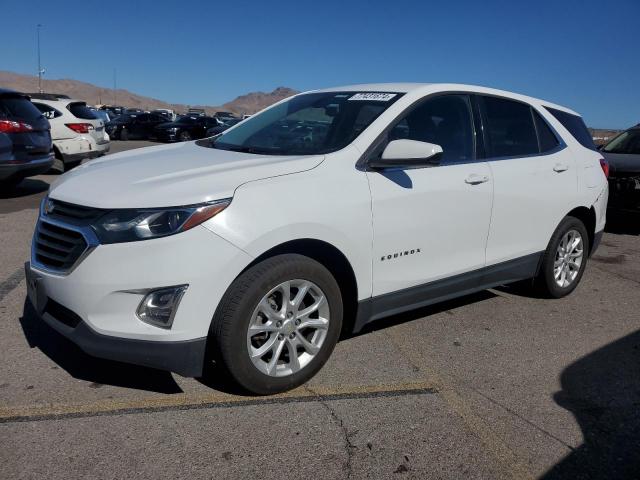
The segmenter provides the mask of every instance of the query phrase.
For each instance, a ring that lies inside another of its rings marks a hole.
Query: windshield
[[[603,150],[608,153],[633,154],[640,154],[640,127],[635,129],[627,130],[615,138],[604,147]]]
[[[213,140],[211,145],[215,148],[254,153],[282,155],[312,155],[332,152],[343,148],[349,144],[383,112],[403,94],[397,93],[367,92],[326,92],[299,95],[249,118],[236,127]]]

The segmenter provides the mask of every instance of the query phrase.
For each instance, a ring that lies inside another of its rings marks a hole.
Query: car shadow
[[[61,335],[39,318],[29,301],[25,299],[22,316],[19,320],[25,336],[30,348],[38,348],[49,358],[73,377],[82,380],[92,382],[92,387],[96,388],[105,385],[109,385],[168,394],[181,393],[182,390],[169,372],[96,358],[85,353],[72,342]]]
[[[614,234],[631,235],[640,235],[640,212],[636,212],[622,211],[609,209],[607,212],[607,222],[605,228],[605,232]]]
[[[0,214],[5,214],[26,209],[33,209],[38,208],[42,198],[49,188],[49,184],[44,180],[27,178],[23,180],[20,184],[11,187],[5,186],[0,186],[0,199],[5,201],[0,202]]]
[[[548,471],[541,479],[547,480],[572,479],[640,479],[640,329],[591,353],[568,366],[562,373],[560,378],[562,390],[553,395],[558,405],[570,411],[575,417],[583,433],[584,443]]]

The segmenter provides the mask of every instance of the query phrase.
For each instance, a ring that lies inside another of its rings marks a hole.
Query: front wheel
[[[304,383],[316,374],[329,358],[337,342],[341,330],[343,309],[341,294],[336,280],[323,265],[305,256],[294,254],[287,254],[270,258],[250,268],[236,279],[225,294],[214,316],[211,330],[210,341],[218,359],[238,384],[248,391],[257,394],[273,394],[294,388]]]
[[[544,254],[540,271],[536,283],[543,294],[555,298],[560,298],[566,296],[576,288],[582,277],[586,266],[590,245],[587,231],[582,221],[574,217],[566,217],[557,228],[552,237]]]
[[[190,141],[192,137],[191,137],[190,133],[186,131],[182,131],[179,135],[179,140],[183,142]]]

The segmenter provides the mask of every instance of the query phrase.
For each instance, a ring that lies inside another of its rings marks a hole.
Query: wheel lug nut
[[[293,333],[292,332],[289,336],[289,338],[293,340],[295,338],[295,334]]]
[[[281,321],[277,321],[276,323],[276,327],[280,328],[282,326],[282,322]]]
[[[282,340],[284,339],[284,335],[283,334],[279,334],[278,336],[278,340]]]
[[[301,322],[300,321],[299,319],[296,319],[295,322],[294,322],[296,326],[299,326]]]
[[[293,313],[292,312],[288,312],[287,314],[287,318],[289,318],[289,319],[293,317]]]

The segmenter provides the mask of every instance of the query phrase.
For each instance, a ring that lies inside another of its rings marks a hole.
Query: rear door
[[[438,166],[416,169],[367,171],[372,197],[373,227],[373,296],[398,291],[484,267],[486,243],[490,220],[493,184],[487,162],[476,159],[474,124],[468,95],[451,94],[427,98],[415,107],[411,107],[393,126],[379,148],[372,156],[379,156],[387,142],[402,138],[439,144],[443,150],[443,158]]]
[[[575,162],[568,148],[539,112],[529,104],[497,96],[476,96],[482,114],[485,149],[494,182],[494,201],[487,247],[487,264],[491,265],[541,252],[545,250],[553,232],[562,219],[575,205],[577,194],[577,179]]]

